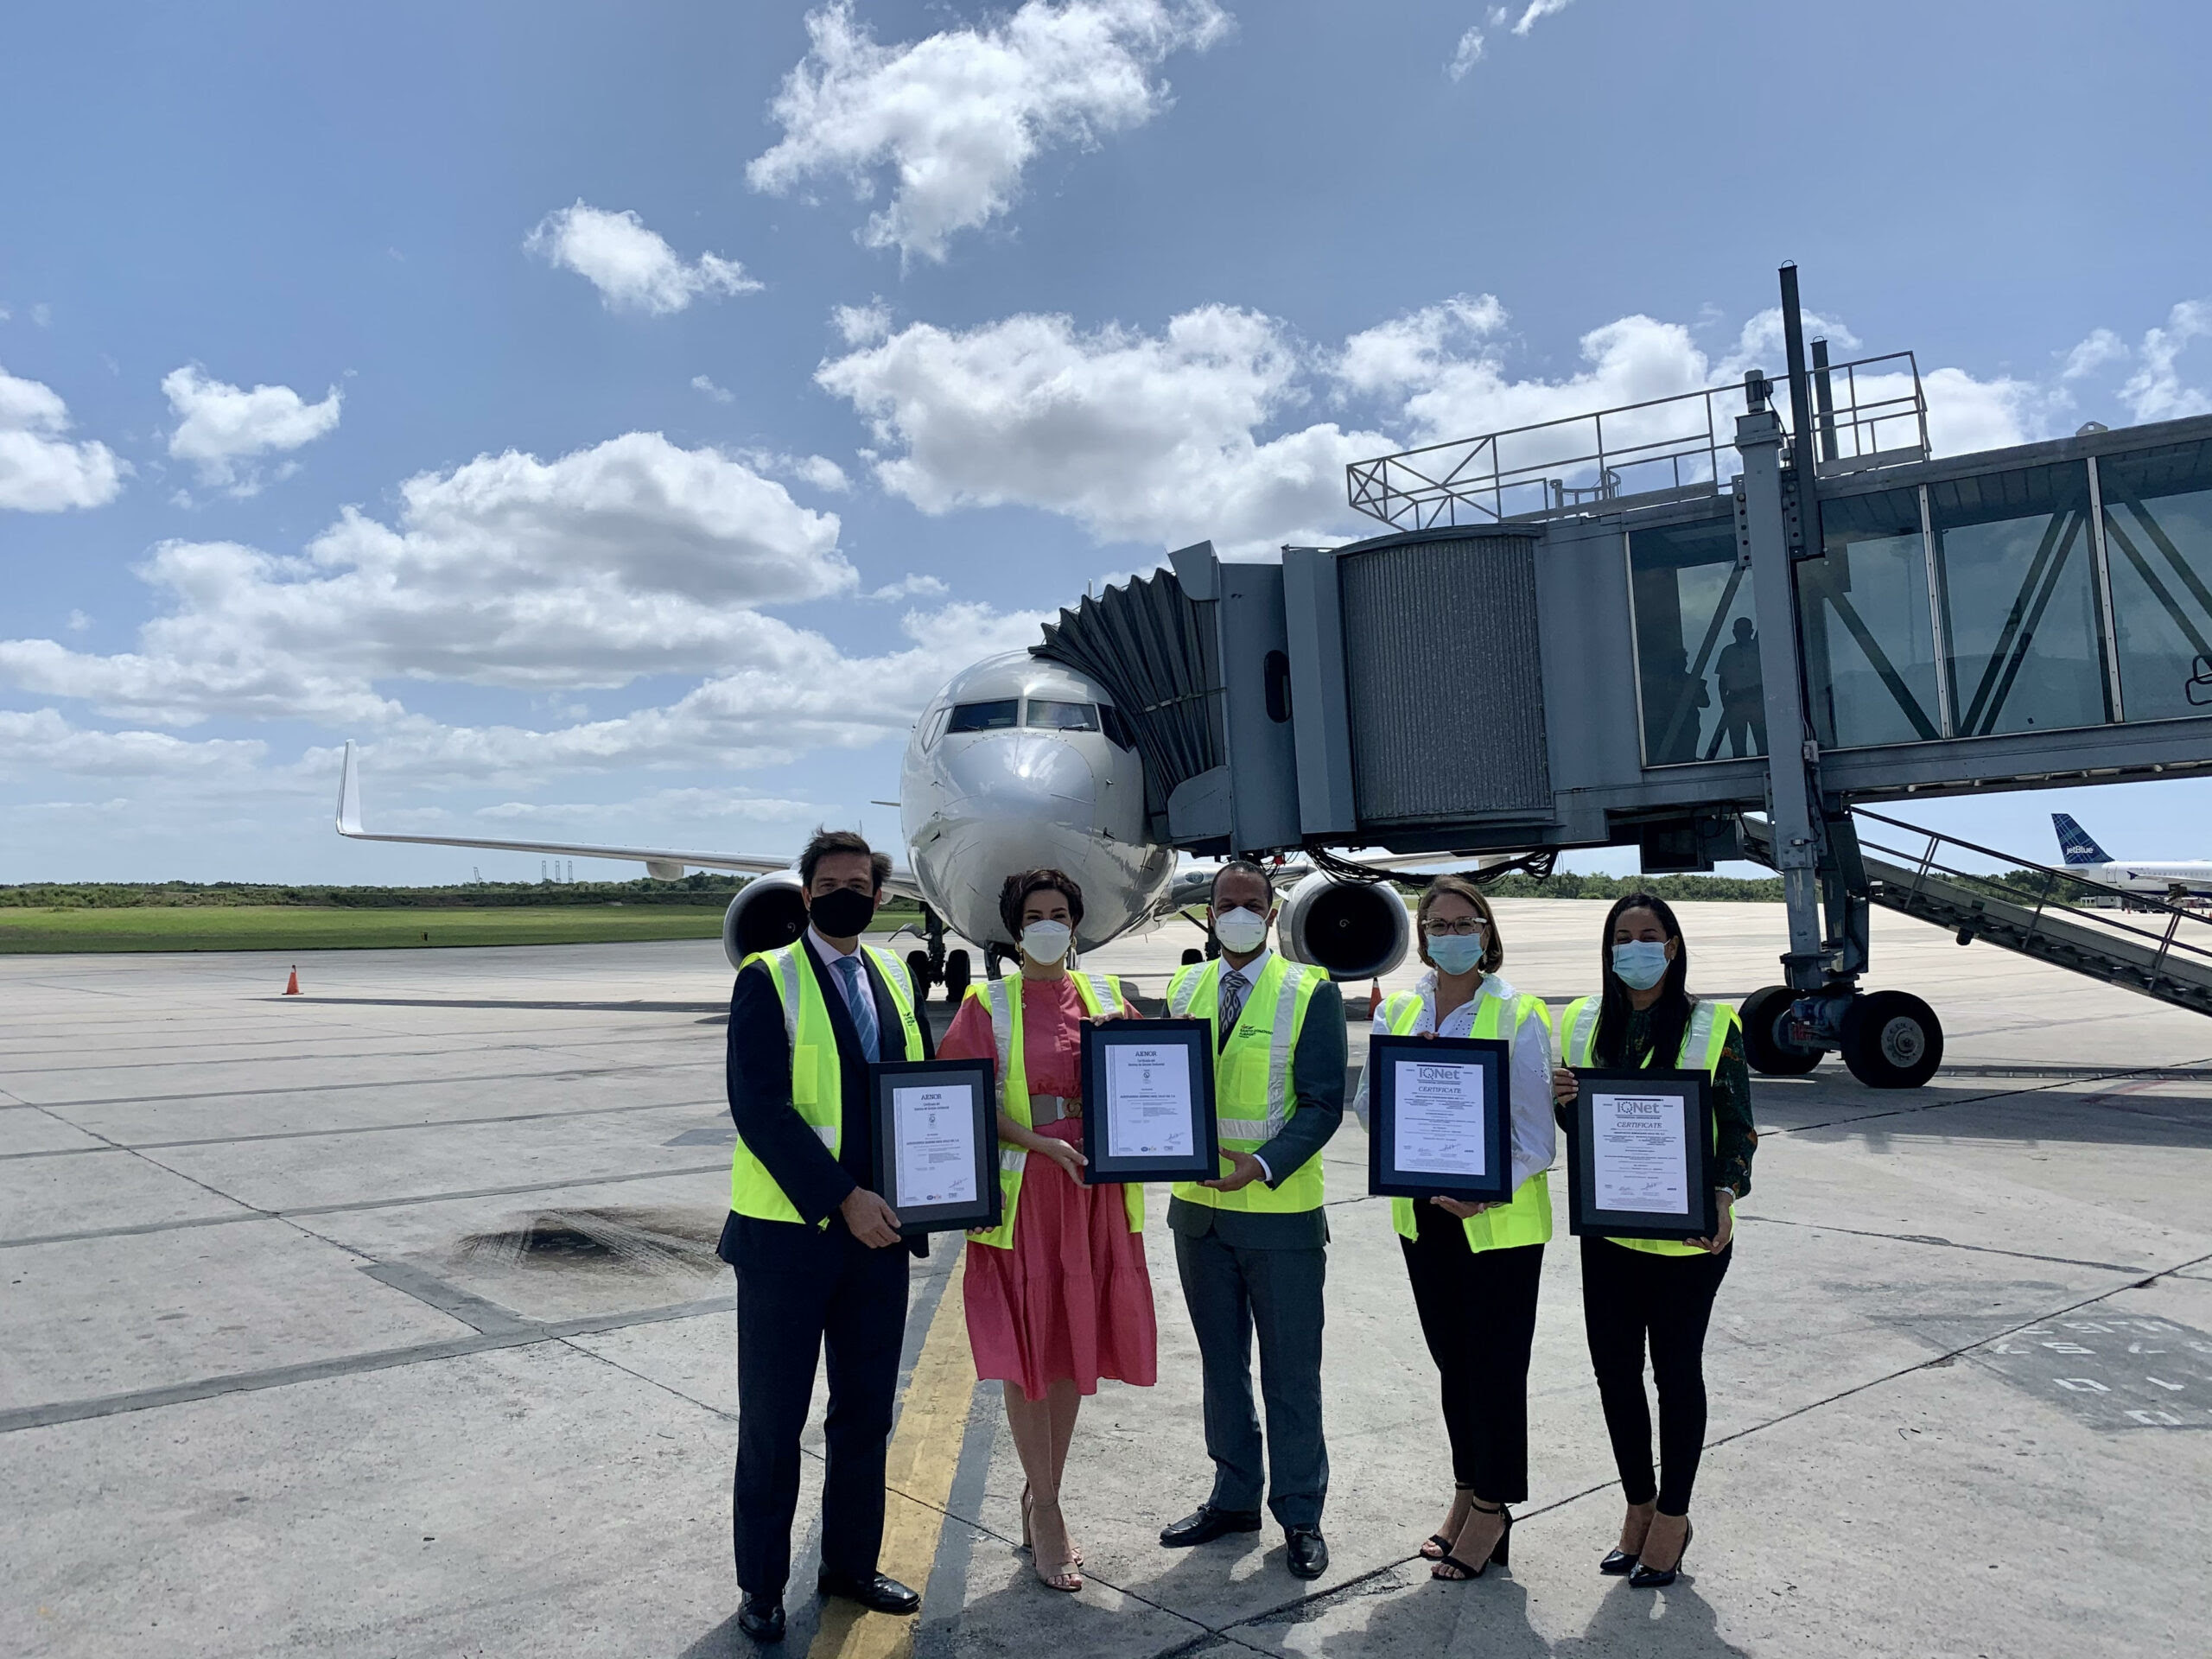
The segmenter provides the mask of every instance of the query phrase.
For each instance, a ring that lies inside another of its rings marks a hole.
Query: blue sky
[[[534,858],[341,844],[328,831],[340,742],[363,741],[371,816],[389,827],[747,849],[785,848],[820,819],[889,832],[903,734],[924,697],[982,649],[1033,641],[1038,615],[1188,539],[1249,547],[1363,533],[1342,501],[1345,459],[1689,387],[1771,348],[1774,266],[1793,257],[1832,334],[1920,353],[1940,448],[1953,451],[2212,408],[2212,225],[2202,213],[2212,12],[2190,4],[1632,5],[1088,0],[1018,7],[631,4],[81,6],[18,11],[8,24],[0,207],[0,878],[428,880],[537,874]],[[2173,785],[1918,805],[1918,816],[2047,856],[2049,809],[2069,805],[2116,853],[2206,856],[2207,790]]]

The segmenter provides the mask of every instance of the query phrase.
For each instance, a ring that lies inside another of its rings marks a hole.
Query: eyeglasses
[[[1430,921],[1423,925],[1423,931],[1429,936],[1473,937],[1482,933],[1484,926],[1479,918],[1470,917],[1450,921]]]

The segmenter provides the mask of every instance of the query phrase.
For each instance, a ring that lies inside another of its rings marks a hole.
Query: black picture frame
[[[1577,1096],[1567,1115],[1569,1234],[1673,1241],[1713,1237],[1719,1224],[1714,1175],[1713,1110],[1710,1078],[1704,1072],[1625,1068],[1576,1068]],[[1684,1175],[1689,1212],[1600,1208],[1597,1201],[1593,1113],[1599,1094],[1621,1092],[1680,1099],[1687,1128]]]
[[[1084,1182],[1087,1185],[1128,1184],[1158,1180],[1198,1181],[1218,1178],[1222,1173],[1216,1115],[1214,1046],[1211,1023],[1200,1019],[1162,1019],[1084,1022],[1081,1036],[1081,1075],[1084,1107],[1083,1117]],[[1109,1052],[1122,1048],[1168,1049],[1186,1055],[1192,1113],[1191,1155],[1111,1154],[1108,1078]]]
[[[1441,1196],[1468,1202],[1503,1203],[1513,1197],[1508,1094],[1511,1047],[1505,1040],[1489,1039],[1442,1039],[1379,1033],[1371,1038],[1367,1065],[1370,1110],[1370,1193],[1419,1199]],[[1402,1168],[1396,1160],[1397,1065],[1408,1061],[1425,1065],[1473,1065],[1484,1074],[1483,1138],[1485,1173],[1480,1176]]]
[[[912,1238],[932,1232],[993,1228],[1002,1219],[1002,1198],[999,1174],[996,1066],[991,1059],[883,1062],[871,1067],[874,1190],[899,1215],[901,1236]],[[901,1203],[896,1116],[902,1090],[965,1086],[969,1091],[967,1124],[972,1137],[972,1156],[967,1167],[973,1179],[969,1192],[932,1204]]]

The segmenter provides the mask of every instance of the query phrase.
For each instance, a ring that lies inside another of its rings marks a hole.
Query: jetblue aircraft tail
[[[2113,862],[2111,856],[2066,812],[2054,812],[2051,817],[2064,862],[2069,865],[2105,864]]]

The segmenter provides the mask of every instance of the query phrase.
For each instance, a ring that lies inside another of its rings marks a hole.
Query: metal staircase
[[[2212,1015],[2212,916],[2183,904],[2123,890],[1862,809],[1853,810],[1870,902],[1953,931],[1961,945],[1979,940],[2202,1014]],[[1745,850],[1758,861],[1771,863],[1770,827],[1748,816],[1741,821]],[[1961,868],[1967,856],[2002,866],[1998,874]]]

